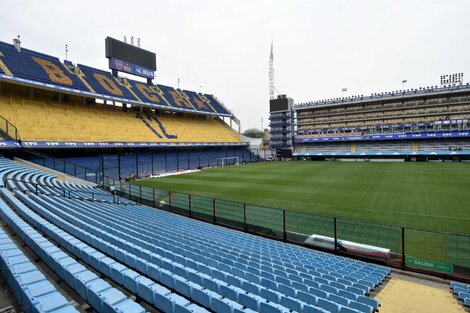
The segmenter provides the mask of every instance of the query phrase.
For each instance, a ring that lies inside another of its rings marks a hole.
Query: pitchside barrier
[[[423,229],[336,217],[252,205],[148,187],[122,182],[117,182],[106,176],[101,177],[97,172],[59,160],[39,156],[35,154],[34,162],[64,173],[97,183],[108,192],[113,184],[117,195],[146,205],[206,222],[286,242],[291,243],[400,268],[463,281],[470,282],[470,234],[462,234]],[[66,192],[65,197],[74,197]],[[119,202],[117,197],[114,202]]]
[[[470,235],[444,232],[342,218],[265,207],[159,189],[122,182],[115,185],[117,195],[157,208],[206,222],[282,241],[332,252],[338,254],[370,261],[396,267],[464,281],[470,281]]]

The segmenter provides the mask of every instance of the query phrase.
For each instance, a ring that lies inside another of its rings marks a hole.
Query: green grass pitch
[[[328,219],[310,218],[305,215],[290,213],[291,211],[306,212],[359,220],[469,234],[470,230],[470,164],[462,163],[406,163],[290,161],[292,162],[267,162],[221,168],[206,169],[199,172],[162,178],[140,180],[136,183],[145,186],[255,205],[289,210],[288,217],[288,226],[298,233],[316,233],[331,235]],[[406,239],[414,256],[427,256],[440,261],[451,261],[455,264],[470,265],[470,239],[446,235],[419,232],[410,230]],[[340,219],[339,226],[339,236],[346,239],[389,247],[394,251],[399,252],[401,235],[398,228],[389,228]],[[266,222],[270,216],[261,217]]]

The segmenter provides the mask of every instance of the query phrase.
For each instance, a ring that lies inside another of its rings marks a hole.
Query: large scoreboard
[[[275,99],[271,99],[270,102],[270,112],[289,111],[290,109],[289,103],[289,99],[286,96],[282,95]]]
[[[119,71],[151,79],[155,78],[156,64],[156,54],[150,51],[145,50],[110,37],[105,38],[105,50],[106,56],[109,60],[109,68],[116,71]]]

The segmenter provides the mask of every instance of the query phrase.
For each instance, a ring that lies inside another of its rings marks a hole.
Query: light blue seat
[[[463,292],[467,291],[467,287],[466,289],[465,285],[461,286],[455,286],[451,289],[453,289],[453,293],[458,294],[459,292]]]
[[[86,268],[82,265],[78,263],[75,263],[71,265],[66,267],[64,273],[65,277],[64,278],[65,282],[73,289],[77,288],[76,287],[76,275],[82,272],[86,272]]]
[[[137,286],[137,294],[146,301],[150,303],[154,302],[153,296],[154,298],[154,289],[158,287],[154,282],[146,277],[142,276],[140,276],[136,278]],[[170,293],[169,291],[168,289],[168,293]]]
[[[140,274],[131,269],[128,268],[123,271],[122,270],[123,282],[123,286],[130,291],[135,294],[137,294],[138,290],[138,283],[137,278],[141,276]]]
[[[339,313],[340,311],[340,306],[337,304],[331,301],[323,299],[324,298],[319,298],[317,302],[317,306],[326,310],[332,313]]]
[[[233,301],[226,298],[213,298],[212,302],[210,307],[213,311],[223,313],[230,313],[234,312],[234,309],[242,310],[243,306]]]
[[[270,302],[268,303],[264,302],[260,304],[260,308],[259,312],[262,313],[278,313],[289,312],[289,310],[285,308],[278,304]]]
[[[242,282],[238,277],[228,274],[227,273],[227,278],[226,282],[230,285],[237,286],[235,287],[240,287],[242,286]]]
[[[281,299],[280,304],[285,307],[293,311],[297,312],[301,312],[303,311],[303,307],[302,303],[297,300],[290,297],[282,296]]]
[[[160,270],[159,281],[167,287],[170,288],[174,289],[175,285],[175,279],[172,273],[166,270],[162,269]]]
[[[244,281],[241,287],[248,292],[253,294],[258,295],[260,294],[261,286],[257,284],[246,281]]]
[[[237,287],[229,285],[221,285],[220,288],[219,292],[221,296],[237,301],[239,298],[239,294],[244,292],[245,291]]]
[[[267,301],[265,299],[253,294],[247,293],[249,294],[241,293],[240,292],[238,302],[244,306],[251,309],[257,312],[260,308],[260,304]]]
[[[214,293],[210,291],[205,289],[193,288],[192,290],[191,299],[192,299],[201,305],[205,307],[210,307],[212,299],[212,297]]]
[[[111,265],[117,262],[115,260],[110,258],[103,255],[104,257],[99,259],[99,265],[96,269],[100,270],[101,273],[108,277],[111,277]]]
[[[123,281],[124,279],[123,275],[123,271],[127,269],[127,267],[120,263],[117,263],[117,262],[110,265],[110,277],[116,282],[120,285],[123,285]]]
[[[281,284],[279,284],[277,290],[281,293],[291,297],[296,297],[297,292],[294,288]]]
[[[185,309],[187,307],[192,303],[185,298],[179,295],[173,293],[168,297],[173,303],[173,308],[172,312],[183,312]]]
[[[461,299],[470,298],[470,290],[465,289],[467,290],[463,291],[461,291],[457,293],[458,297]]]
[[[372,307],[374,309],[378,309],[380,305],[379,301],[365,296],[358,296],[357,301],[357,302],[365,304]]]
[[[324,298],[324,299],[328,298],[328,293],[322,290],[312,287],[310,287],[309,290],[310,294],[311,294],[319,298]]]
[[[84,299],[87,300],[89,297],[88,290],[89,292],[89,286],[96,280],[98,280],[98,276],[91,272],[87,271],[85,272],[81,272],[75,275],[76,280],[75,283],[75,289],[80,296]]]
[[[338,294],[338,289],[326,284],[320,284],[320,290],[321,290],[328,293],[334,294]]]
[[[329,300],[335,303],[345,306],[349,306],[349,304],[350,300],[347,299],[339,296],[335,294],[329,294],[328,300]]]
[[[94,308],[99,312],[103,312],[104,308],[103,305],[104,297],[102,293],[107,290],[111,288],[110,284],[102,280],[97,280],[86,283],[85,287],[87,290],[87,302]]]
[[[278,289],[278,283],[277,283],[274,281],[266,278],[262,278],[260,284],[266,288],[276,290]],[[307,286],[307,290],[308,292],[308,288]]]
[[[297,294],[297,298],[302,301],[310,305],[316,305],[317,303],[317,297],[308,293],[300,291],[298,291]]]
[[[470,297],[466,298],[462,301],[464,301],[464,305],[468,306],[469,308],[470,306]]]
[[[346,299],[353,300],[353,301],[357,301],[358,297],[362,297],[348,291],[344,290],[338,290],[338,296],[340,296]]]
[[[260,296],[272,302],[277,303],[279,302],[282,295],[279,292],[270,290],[263,288],[260,292]]]
[[[361,302],[356,302],[352,301],[350,304],[350,308],[352,308],[360,312],[367,313],[371,313],[375,310],[374,309],[373,307],[366,304],[360,303]]]
[[[154,302],[153,303],[155,307],[164,312],[174,312],[175,308],[174,301],[170,296],[171,296],[171,292],[168,291],[168,293],[164,290],[154,290],[154,294],[153,298]]]

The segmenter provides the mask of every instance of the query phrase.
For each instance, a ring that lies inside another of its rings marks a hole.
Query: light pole
[[[404,84],[407,83],[407,80],[402,80],[402,91],[404,91]]]
[[[343,93],[347,91],[347,88],[342,88],[341,93],[341,98],[343,98]]]

